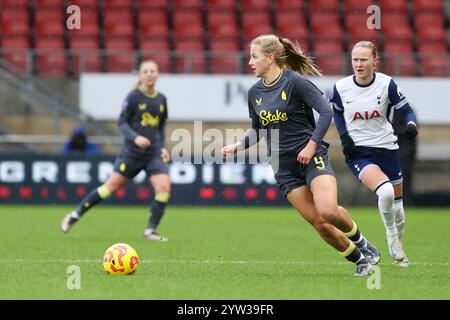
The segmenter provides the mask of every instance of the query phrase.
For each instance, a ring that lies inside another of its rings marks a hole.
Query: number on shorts
[[[314,162],[315,160],[316,167],[318,170],[322,170],[325,169],[326,166],[322,156],[317,156],[319,157],[314,157]]]

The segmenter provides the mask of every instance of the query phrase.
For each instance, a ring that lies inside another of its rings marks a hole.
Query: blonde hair
[[[143,65],[149,63],[153,63],[157,68],[158,70],[159,68],[159,67],[156,61],[150,59],[146,60],[141,61],[140,65],[139,66],[139,74]],[[141,82],[140,78],[135,86],[135,89],[137,89],[141,83]]]
[[[276,63],[282,68],[285,67],[304,75],[308,74],[321,76],[322,75],[318,68],[314,63],[312,57],[304,55],[297,42],[295,44],[287,38],[283,38],[272,35],[260,35],[251,41],[250,45],[256,45],[260,46],[261,50],[264,54],[274,54]]]
[[[379,59],[378,50],[376,46],[375,46],[373,42],[364,40],[365,41],[360,41],[353,46],[352,51],[356,48],[361,47],[370,49],[375,61],[375,71],[379,70],[378,69],[378,63]]]

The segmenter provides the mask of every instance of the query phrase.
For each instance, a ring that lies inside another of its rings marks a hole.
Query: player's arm
[[[391,79],[388,90],[390,103],[393,105],[394,109],[402,113],[405,120],[406,126],[405,131],[405,135],[408,139],[412,139],[416,137],[418,133],[417,126],[417,119],[415,114],[402,92],[398,86],[393,79]]]
[[[118,121],[118,127],[121,132],[127,140],[135,141],[133,142],[142,149],[146,149],[151,145],[150,140],[134,131],[130,125],[131,120],[134,112],[134,105],[130,98],[127,98],[123,104],[122,109]]]
[[[227,145],[222,148],[222,153],[225,159],[226,158],[234,154],[238,151],[244,150],[252,146],[257,143],[260,139],[260,131],[261,127],[258,116],[256,114],[251,104],[250,97],[249,93],[248,103],[249,113],[252,123],[252,128],[246,131],[243,138],[237,142],[233,144]]]
[[[355,155],[356,151],[356,147],[353,140],[348,133],[345,120],[344,113],[344,109],[341,98],[335,84],[333,87],[329,99],[333,112],[333,117],[337,131],[338,131],[343,149],[344,155],[351,157]]]
[[[304,149],[299,152],[297,159],[301,164],[308,164],[311,160],[315,153],[317,145],[321,142],[329,128],[333,114],[331,109],[327,101],[323,96],[322,92],[311,82],[303,78],[299,78],[296,88],[305,104],[315,110],[320,115],[315,125],[315,128],[311,137]]]
[[[170,162],[170,154],[166,148],[165,147],[165,135],[166,121],[168,117],[167,105],[167,101],[165,99],[164,104],[165,106],[163,114],[162,114],[158,129],[159,131],[159,140],[161,148],[161,156],[163,160],[166,164]]]

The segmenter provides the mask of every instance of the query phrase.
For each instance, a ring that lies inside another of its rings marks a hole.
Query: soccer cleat
[[[359,263],[358,265],[357,263],[357,268],[354,274],[354,276],[359,277],[361,277],[369,275],[373,273],[374,271],[374,270],[371,265],[372,264],[366,263]]]
[[[72,211],[65,216],[61,223],[61,228],[64,233],[67,233],[70,229],[78,220],[78,219],[73,218],[74,211]]]
[[[374,265],[378,264],[381,258],[379,251],[367,241],[364,247],[359,248],[361,252],[365,257],[369,263],[369,264]]]
[[[149,232],[147,232],[147,230],[144,233],[144,238],[148,240],[152,240],[156,241],[167,242],[168,240],[169,239],[153,231]]]
[[[387,237],[389,251],[390,255],[395,259],[394,264],[395,264],[401,267],[409,267],[409,261],[403,249],[402,244],[398,239],[399,238],[393,238]]]

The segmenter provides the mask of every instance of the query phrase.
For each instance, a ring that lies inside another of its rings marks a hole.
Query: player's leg
[[[166,206],[170,198],[170,194],[171,184],[169,175],[165,173],[158,173],[160,174],[155,174],[150,177],[149,180],[154,190],[155,194],[150,210],[150,215],[147,227],[144,233],[144,238],[151,240],[167,241],[167,238],[156,233],[155,231],[161,220],[164,214]]]
[[[397,251],[402,253],[398,256],[403,258],[401,259],[396,259],[397,264],[402,267],[409,267],[409,261],[404,251],[403,247],[403,243],[402,241],[404,232],[405,216],[403,202],[403,187],[402,183],[394,184],[394,194],[395,192],[394,207],[395,225],[397,230],[399,243],[398,244]]]
[[[380,215],[385,227],[389,251],[391,256],[396,260],[403,259],[403,253],[398,249],[399,245],[397,229],[395,225],[394,206],[394,199],[395,197],[394,188],[390,180],[382,170],[376,165],[370,165],[372,166],[367,166],[361,176],[361,180],[368,188],[376,193],[378,197],[378,206]]]
[[[371,264],[377,264],[380,260],[380,255],[377,249],[369,243],[359,230],[356,224],[350,216],[348,212],[345,208],[338,206],[337,201],[337,185],[335,177],[329,173],[324,175],[320,175],[313,178],[310,184],[311,191],[313,195],[315,206],[318,213],[323,219],[330,223],[344,233],[358,248],[365,256]]]
[[[357,266],[356,276],[363,276],[369,274],[371,271],[370,265],[359,249],[339,230],[320,216],[317,211],[311,191],[305,186],[291,190],[287,195],[287,199],[296,210],[302,215],[305,220],[309,222],[326,242],[341,253],[347,260],[356,264]]]
[[[61,224],[61,227],[64,232],[68,232],[73,225],[90,209],[101,202],[110,197],[111,194],[121,187],[127,183],[128,179],[123,175],[114,171],[104,184],[93,190],[82,200],[77,208],[73,211],[66,215]]]

